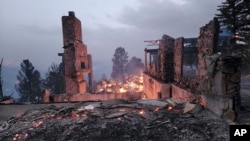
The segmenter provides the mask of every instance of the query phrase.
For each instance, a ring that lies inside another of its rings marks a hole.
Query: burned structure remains
[[[93,76],[92,63],[92,59],[91,55],[87,53],[87,47],[84,43],[82,38],[82,34],[81,21],[76,17],[74,12],[70,11],[68,16],[62,16],[62,22],[64,53],[60,53],[57,55],[62,56],[62,61],[64,65],[64,71],[65,85],[66,93],[70,94],[85,93],[86,93],[88,89],[90,91],[92,90]],[[88,74],[89,80],[89,85],[87,88],[87,84],[84,79],[84,75],[85,75]]]
[[[218,44],[219,24],[216,18],[215,18],[207,24],[200,28],[200,34],[197,39],[180,37],[176,39],[168,35],[163,35],[161,39],[157,41],[160,48],[154,49],[149,49],[145,48],[145,69],[143,75],[143,95],[134,92],[134,96],[131,96],[132,93],[122,93],[118,94],[114,93],[96,94],[91,94],[93,77],[91,56],[87,52],[87,46],[82,42],[81,23],[75,16],[74,12],[69,12],[69,16],[62,16],[64,52],[59,54],[63,59],[65,78],[65,85],[68,96],[55,96],[53,100],[57,102],[64,101],[80,101],[97,100],[120,99],[132,100],[139,99],[144,97],[152,99],[171,98],[175,98],[188,101],[193,98],[200,99],[200,103],[218,115],[233,120],[237,114],[240,104],[240,64],[241,58],[233,53],[225,53],[217,48]],[[192,77],[187,77],[183,75],[184,68],[183,61],[183,57],[187,51],[196,53],[197,58],[198,58],[196,71]],[[83,78],[87,73],[89,77],[89,87]],[[187,44],[196,44],[191,47],[184,46]]]
[[[182,37],[175,39],[167,35],[163,35],[162,39],[160,40],[158,49],[145,49],[145,60],[144,83],[144,92],[148,98],[163,98],[172,97],[187,100],[188,97],[200,97],[202,104],[216,114],[220,116],[234,120],[239,110],[240,102],[240,66],[241,58],[233,52],[224,54],[222,50],[217,48],[218,44],[219,26],[218,20],[215,18],[204,26],[200,28],[200,34],[198,38],[196,47],[191,47],[195,49],[185,49],[189,47],[184,47],[185,41],[189,40]],[[190,50],[197,51],[198,60],[195,78],[189,78],[183,77],[183,57],[185,53],[185,50]],[[149,63],[148,60],[148,53],[149,55]]]

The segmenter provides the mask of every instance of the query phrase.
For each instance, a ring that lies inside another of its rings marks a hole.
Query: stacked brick
[[[206,66],[207,65],[204,60],[207,55],[212,55],[216,50],[217,43],[218,39],[219,29],[219,24],[217,19],[215,17],[214,20],[210,21],[209,23],[204,26],[200,28],[200,35],[199,35],[197,43],[198,43],[198,62],[196,74],[196,78],[199,79],[203,79],[206,75],[207,74],[206,69],[207,69]]]
[[[177,38],[175,41],[174,48],[174,78],[175,82],[179,83],[181,81],[183,74],[183,53],[184,39],[183,37],[179,37],[181,38]]]
[[[174,81],[174,45],[175,39],[167,35],[163,35],[161,42],[159,46],[159,50],[158,54],[160,59],[160,77],[161,81],[168,83],[170,83]]]
[[[88,58],[87,50],[87,46],[83,43],[82,38],[81,24],[80,20],[76,18],[74,12],[69,12],[69,16],[62,16],[63,41],[64,45],[63,62],[64,66],[65,84],[65,88],[67,93],[72,94],[81,93],[85,93],[86,91],[86,83],[84,79],[83,78],[84,74],[90,73]]]

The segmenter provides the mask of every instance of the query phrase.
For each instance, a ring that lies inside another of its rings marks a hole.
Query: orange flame
[[[126,93],[128,91],[126,89],[122,87],[122,88],[119,89],[119,92],[122,93]]]

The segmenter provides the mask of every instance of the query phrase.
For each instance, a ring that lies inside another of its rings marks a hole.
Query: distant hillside
[[[4,96],[7,96],[13,93],[14,91],[14,95],[11,95],[16,98],[17,96],[18,98],[18,94],[15,91],[15,86],[16,78],[19,68],[15,66],[9,66],[3,65],[2,69],[3,85],[3,92]]]

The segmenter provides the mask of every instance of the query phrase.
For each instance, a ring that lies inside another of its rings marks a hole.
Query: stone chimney
[[[74,11],[69,11],[68,14],[69,12],[69,16],[75,17],[75,15]]]

